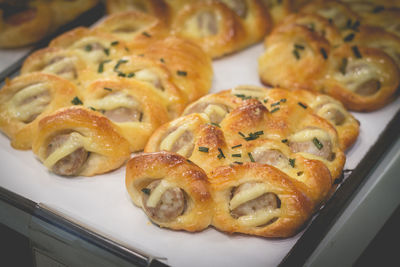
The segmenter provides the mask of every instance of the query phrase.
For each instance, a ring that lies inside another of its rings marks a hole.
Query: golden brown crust
[[[244,163],[246,164],[229,167],[221,167],[217,169],[211,174],[210,179],[213,197],[215,204],[215,213],[213,219],[212,225],[221,230],[231,233],[235,232],[268,237],[288,237],[294,235],[304,224],[307,221],[312,210],[312,205],[310,201],[297,187],[295,182],[278,170],[273,167],[256,163]],[[230,204],[232,190],[245,183],[251,183],[264,184],[267,188],[268,192],[276,195],[280,202],[280,207],[276,209],[276,216],[272,221],[260,226],[249,226],[240,222],[231,215]]]
[[[38,133],[35,138],[32,148],[33,151],[43,163],[53,154],[47,155],[48,146],[51,139],[60,134],[71,133],[76,133],[81,136],[86,140],[81,146],[90,153],[86,161],[77,174],[77,175],[90,176],[111,171],[121,166],[130,156],[129,144],[117,131],[115,126],[108,119],[97,112],[81,107],[68,107],[70,108],[61,109],[49,115],[42,118],[39,122]]]
[[[38,121],[42,118],[60,108],[72,105],[71,101],[76,97],[81,97],[76,87],[71,83],[54,75],[41,73],[33,73],[20,76],[8,82],[0,91],[0,128],[11,140],[11,144],[14,148],[21,149],[31,149],[32,141],[37,132]]]
[[[115,78],[111,79],[97,80],[89,85],[84,94],[84,105],[89,108],[99,112],[103,114],[107,117],[108,112],[113,112],[119,109],[130,109],[132,110],[128,117],[123,114],[110,114],[109,119],[115,123],[118,131],[129,143],[132,151],[137,151],[142,150],[149,138],[156,128],[169,120],[167,113],[166,105],[160,105],[164,101],[154,93],[152,88],[146,84],[139,81]]]
[[[126,174],[126,187],[130,196],[135,204],[144,209],[144,204],[142,198],[143,193],[142,189],[146,188],[150,183],[158,180],[162,180],[167,182],[173,186],[181,189],[185,192],[186,198],[186,207],[182,214],[177,217],[165,222],[150,218],[154,222],[160,226],[177,230],[196,231],[200,231],[208,227],[211,222],[213,210],[213,204],[206,175],[203,170],[198,167],[194,164],[189,162],[183,157],[174,153],[158,152],[160,153],[140,154],[135,156],[127,163]]]

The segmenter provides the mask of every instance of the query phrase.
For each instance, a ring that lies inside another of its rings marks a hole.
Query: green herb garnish
[[[92,51],[93,48],[91,44],[89,44],[85,46],[84,49],[84,50],[88,52]]]
[[[219,128],[221,128],[219,124],[211,122],[211,125],[215,126]]]
[[[110,49],[106,48],[103,50],[106,55],[109,56],[110,52],[109,54],[109,50]]]
[[[232,162],[239,165],[242,165],[244,163],[242,162],[236,161]]]
[[[177,73],[177,75],[182,76],[187,76],[187,72],[185,71],[178,70]]]
[[[209,148],[205,147],[200,147],[198,148],[200,152],[203,152],[208,153],[209,152]]]
[[[290,166],[292,166],[294,169],[295,165],[295,159],[293,159],[289,158],[289,162]]]
[[[233,146],[232,149],[237,148],[242,146],[242,144],[238,144],[240,145]]]
[[[274,108],[274,109],[269,112],[272,113],[273,113],[280,110],[280,109],[281,108],[278,107]]]
[[[351,48],[356,58],[362,58],[362,56],[357,46],[352,46]]]
[[[119,41],[113,41],[112,43],[111,41],[111,46],[114,46],[119,44]]]
[[[230,156],[235,157],[241,157],[241,154],[233,154]]]
[[[318,150],[321,150],[323,147],[323,145],[315,136],[312,141],[313,141],[314,145],[316,146]]]
[[[222,150],[220,149],[222,148],[218,148],[218,150],[220,154],[218,155],[218,159],[225,158],[225,156]]]
[[[150,34],[146,32],[142,32],[143,35],[149,38],[151,38],[151,35]]]
[[[72,104],[75,105],[82,105],[83,103],[76,95],[71,101]]]
[[[346,70],[348,62],[347,58],[342,58],[342,62],[340,68],[339,66],[339,71],[344,75],[346,74]]]
[[[114,90],[112,88],[104,87],[104,90],[110,91]]]
[[[346,37],[345,36],[343,40],[346,42],[350,42],[354,39],[355,35],[354,33],[352,33],[348,34]]]
[[[282,139],[281,142],[283,143],[287,143],[288,141],[288,139]]]
[[[299,102],[298,101],[298,105],[305,109],[307,109],[307,105],[303,104],[305,103]]]
[[[160,58],[160,62],[165,63],[165,60],[162,58]]]
[[[114,71],[116,71],[122,63],[123,64],[124,64],[128,62],[128,60],[120,59],[120,61],[119,59],[117,63],[114,67]]]
[[[142,188],[141,190],[144,194],[149,195],[150,195],[151,191],[151,189],[147,188]]]
[[[104,70],[104,64],[105,64],[111,61],[112,60],[105,60],[101,62],[100,61],[98,68],[98,73],[102,73]]]
[[[298,49],[297,51],[296,49],[292,51],[293,54],[298,61],[300,59],[300,55],[298,51]]]
[[[255,162],[255,161],[251,153],[252,152],[248,152],[248,156],[249,156],[251,162]]]
[[[326,60],[328,57],[326,50],[324,48],[320,48],[320,52],[324,59]]]

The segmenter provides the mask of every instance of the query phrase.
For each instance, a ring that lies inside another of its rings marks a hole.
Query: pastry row
[[[394,1],[329,1],[316,0],[308,2],[299,9],[298,13],[285,17],[279,25],[264,39],[265,51],[259,59],[259,72],[262,82],[267,85],[288,88],[297,88],[320,92],[328,94],[339,100],[349,109],[357,111],[371,111],[382,107],[391,101],[395,96],[400,83],[400,5]]]
[[[163,125],[154,132],[145,148],[144,153],[135,156],[128,162],[126,174],[126,187],[134,203],[143,209],[151,220],[162,227],[192,231],[198,231],[212,225],[221,230],[270,237],[287,237],[297,232],[301,227],[332,193],[340,179],[345,161],[345,151],[356,141],[359,131],[359,124],[351,114],[347,112],[341,103],[330,97],[301,90],[289,91],[281,89],[270,89],[248,86],[240,86],[233,89],[205,96],[188,106],[181,117]]]

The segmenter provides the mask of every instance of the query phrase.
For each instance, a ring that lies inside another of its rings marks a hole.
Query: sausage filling
[[[53,172],[60,175],[69,176],[77,175],[88,158],[89,154],[83,147],[75,147],[76,149],[71,153],[68,154],[57,161],[51,168]],[[65,147],[66,143],[71,141],[75,137],[71,135],[78,133],[72,133],[68,134],[63,134],[57,135],[51,139],[47,146],[46,153],[47,158],[57,151]]]
[[[264,226],[270,224],[276,220],[279,215],[279,211],[281,204],[280,200],[276,194],[269,192],[267,186],[261,183],[247,182],[233,189],[229,205],[230,207],[230,213],[232,217],[239,220],[240,222],[249,226]]]
[[[143,207],[145,212],[152,220],[160,222],[168,222],[172,221],[185,212],[186,206],[186,198],[183,190],[178,187],[173,186],[163,180],[158,180],[149,184],[146,188],[142,189],[142,199]]]
[[[36,119],[45,109],[49,104],[51,100],[51,95],[45,85],[40,83],[30,85],[19,91],[14,95],[10,101],[10,110],[16,118],[25,123],[29,123]]]
[[[169,132],[165,138],[163,140],[160,145],[160,150],[164,150],[174,152],[179,154],[185,157],[189,158],[192,154],[194,148],[194,144],[193,141],[194,137],[192,133],[184,127],[180,127],[170,132]]]
[[[319,129],[311,128],[309,129],[305,129],[293,135],[289,138],[289,146],[292,152],[296,153],[301,152],[312,154],[325,159],[329,160],[333,160],[335,155],[332,151],[332,144],[327,133]]]
[[[252,153],[252,154],[254,161],[259,163],[266,164],[273,166],[277,168],[282,169],[288,166],[289,166],[289,160],[283,153],[278,150],[272,149],[256,148]]]
[[[196,32],[198,33],[199,37],[206,37],[212,35],[216,35],[218,32],[218,26],[217,19],[215,13],[208,11],[201,11],[201,12],[197,14],[197,28]]]

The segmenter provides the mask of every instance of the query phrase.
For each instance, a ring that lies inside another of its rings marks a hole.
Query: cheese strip
[[[221,107],[217,105],[213,105],[211,104],[207,106],[207,107],[204,111],[204,113],[208,115],[209,118],[210,116],[211,118],[212,114],[216,114],[219,118],[220,117],[224,118],[225,117],[227,113],[226,110]]]
[[[159,86],[159,78],[157,74],[150,70],[146,69],[142,69],[142,70],[135,72],[135,74],[134,78],[141,81],[147,82],[157,87]]]
[[[161,142],[160,146],[160,150],[172,151],[173,146],[177,141],[184,133],[184,132],[188,130],[188,126],[181,126],[173,132],[171,133]],[[188,153],[192,146],[192,144],[188,142],[188,143],[181,147],[176,153],[180,154],[181,155],[185,155]]]
[[[157,187],[152,190],[151,189],[151,193],[146,203],[147,207],[154,208],[156,207],[162,196],[165,192],[165,191],[174,186],[172,184],[163,179],[157,186]]]
[[[61,146],[51,153],[43,163],[46,167],[50,168],[60,160],[65,157],[72,153],[76,150],[82,147],[86,148],[90,146],[90,140],[75,132],[71,133],[67,141],[62,144]]]
[[[268,188],[266,184],[258,183],[257,183],[245,190],[243,190],[238,193],[234,195],[230,202],[230,209],[233,210],[242,204],[254,199],[268,192]]]
[[[62,72],[66,69],[71,69],[74,67],[74,63],[76,60],[76,58],[65,57],[47,66],[41,70],[41,72],[48,73],[58,74],[61,73],[61,77],[64,73]],[[69,74],[70,76],[72,75],[70,74]]]
[[[332,109],[334,109],[338,110],[343,114],[347,114],[346,110],[344,109],[342,105],[335,103],[328,103],[323,106],[317,111],[317,115],[324,117],[324,115]]]
[[[86,104],[93,107],[97,109],[111,110],[122,107],[130,108],[138,106],[138,103],[130,96],[122,92],[118,92],[116,93],[112,93],[107,95],[106,97],[94,100],[86,101]]]
[[[47,104],[49,104],[51,97],[46,84],[38,83],[29,86],[21,90],[14,95],[11,99],[9,103],[10,107],[9,110],[13,117],[17,118],[22,121],[28,120],[33,114],[40,114],[45,108]]]
[[[379,81],[381,76],[383,76],[380,70],[370,63],[373,62],[366,62],[362,60],[355,60],[347,66],[346,71],[344,75],[340,72],[336,72],[333,78],[345,85],[347,89],[351,91],[355,91],[360,85],[370,80],[374,79]]]
[[[262,225],[267,223],[274,218],[279,217],[281,212],[280,209],[275,209],[271,210],[270,209],[266,210],[259,210],[251,214],[239,217],[237,220],[241,225],[249,227],[254,227]]]
[[[328,133],[320,129],[305,129],[303,130],[298,132],[291,136],[289,137],[290,141],[295,142],[304,142],[312,140],[314,138],[316,138],[320,140],[328,140],[330,139]]]

